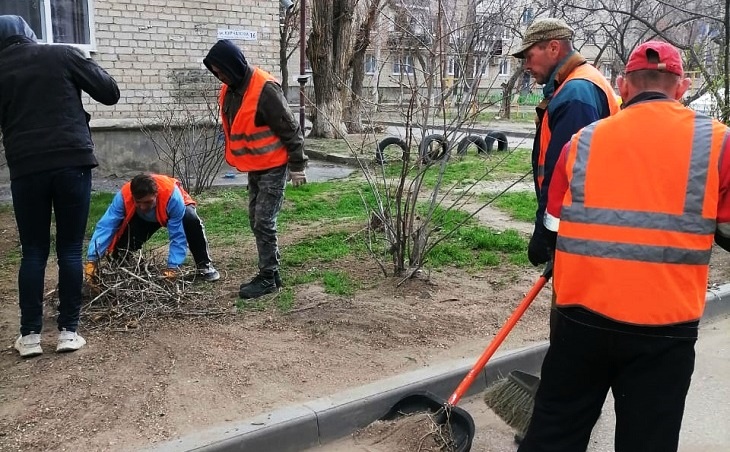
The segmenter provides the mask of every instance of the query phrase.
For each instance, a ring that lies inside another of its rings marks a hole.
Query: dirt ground
[[[376,264],[369,260],[340,261],[332,264],[357,276],[363,288],[353,297],[327,295],[319,284],[296,286],[294,313],[282,314],[274,308],[236,313],[233,305],[239,284],[254,275],[253,243],[246,242],[233,249],[212,246],[212,254],[223,279],[202,288],[216,292],[219,306],[231,308],[229,315],[211,319],[196,317],[142,323],[139,328],[125,331],[80,328],[89,346],[73,354],[55,354],[55,310],[47,305],[42,343],[47,353],[37,358],[21,360],[11,346],[18,332],[17,263],[0,268],[0,341],[4,345],[0,352],[0,451],[64,451],[135,450],[200,430],[237,421],[287,405],[296,404],[435,363],[478,355],[539,275],[539,271],[508,266],[476,273],[452,268],[428,273],[427,277],[397,286],[398,280],[383,278]],[[547,338],[548,296],[544,290],[502,347],[507,349]],[[11,212],[0,214],[0,253],[17,252],[18,240]],[[728,254],[718,251],[713,259],[712,283],[729,280]],[[50,259],[46,279],[46,290],[55,286],[57,265]],[[295,230],[281,236],[282,251],[306,231]]]

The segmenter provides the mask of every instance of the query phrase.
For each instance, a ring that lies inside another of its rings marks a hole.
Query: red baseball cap
[[[647,41],[639,46],[631,53],[625,69],[626,73],[642,70],[655,70],[662,71],[678,75],[681,77],[684,73],[682,59],[679,50],[669,43],[658,41]],[[658,63],[649,61],[651,55],[653,60],[658,58]]]

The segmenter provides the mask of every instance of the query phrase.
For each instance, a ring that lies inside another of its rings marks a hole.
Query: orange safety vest
[[[669,325],[698,320],[704,309],[709,262],[715,230],[719,192],[719,162],[727,128],[711,118],[696,113],[671,100],[658,100],[631,105],[616,115],[596,122],[584,128],[572,138],[566,164],[569,187],[563,199],[555,256],[554,283],[557,307],[579,306],[616,321],[638,325]]]
[[[192,198],[183,188],[181,183],[177,179],[163,175],[151,174],[152,178],[155,180],[158,190],[156,204],[156,219],[164,228],[168,223],[167,207],[170,199],[174,191],[176,185],[183,196],[183,200],[186,206],[196,204]],[[125,210],[125,217],[113,238],[109,247],[109,251],[113,251],[117,242],[136,212],[136,208],[134,198],[131,191],[131,182],[127,182],[121,188],[121,194],[124,202]]]
[[[592,65],[585,63],[575,68],[566,78],[555,91],[552,98],[555,98],[568,81],[575,79],[584,79],[589,81],[596,85],[605,93],[608,103],[610,114],[611,116],[618,112],[620,108],[614,91],[610,84],[602,74]],[[546,109],[542,117],[540,132],[540,141],[537,172],[537,180],[538,188],[541,188],[545,173],[545,162],[548,146],[550,142],[552,134],[549,125],[548,110]]]
[[[226,137],[225,150],[225,155],[227,163],[242,172],[266,170],[286,164],[288,160],[287,150],[281,141],[268,126],[255,126],[255,118],[260,96],[265,84],[270,81],[277,82],[270,74],[258,68],[254,68],[249,85],[243,95],[241,106],[236,114],[232,124],[228,125],[228,120],[223,110],[224,101],[228,86],[224,84],[221,89],[219,101],[223,128]]]

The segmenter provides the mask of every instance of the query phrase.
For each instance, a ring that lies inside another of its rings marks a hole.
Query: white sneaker
[[[78,350],[86,344],[86,340],[81,336],[75,332],[68,331],[64,329],[62,329],[58,337],[58,342],[56,350],[58,352],[70,352]]]
[[[198,275],[203,281],[208,282],[213,282],[219,280],[220,276],[219,272],[215,269],[211,263],[207,263],[198,267]]]
[[[43,353],[40,343],[42,335],[31,332],[30,334],[23,336],[19,336],[15,342],[14,347],[19,353],[21,357],[25,358],[37,356]]]

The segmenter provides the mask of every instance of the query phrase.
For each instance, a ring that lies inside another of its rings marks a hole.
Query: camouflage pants
[[[287,164],[263,171],[248,172],[249,210],[249,223],[255,237],[257,246],[259,271],[263,273],[273,272],[279,270],[280,257],[277,238],[277,216],[282,206],[287,177]]]

